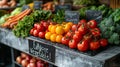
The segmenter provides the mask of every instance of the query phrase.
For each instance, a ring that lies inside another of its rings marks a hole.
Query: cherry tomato
[[[83,52],[87,51],[89,49],[89,45],[88,40],[83,40],[83,41],[78,43],[77,46],[78,50],[79,50]]]
[[[85,34],[86,34],[88,30],[87,25],[86,23],[85,23],[81,25],[78,29],[79,32],[84,35]]]
[[[100,44],[99,41],[93,41],[91,42],[90,43],[90,49],[94,51],[95,50],[99,49],[100,48]]]
[[[75,23],[72,27],[72,31],[78,30],[77,29],[77,25]]]
[[[61,43],[62,41],[62,37],[64,36],[60,35],[57,35],[56,40],[56,42]]]
[[[82,36],[79,35],[79,37],[76,33],[75,35],[74,33],[73,38],[77,43],[81,40],[82,40]]]
[[[30,30],[30,34],[33,35],[33,30],[34,32],[35,28],[33,28]]]
[[[41,24],[38,24],[36,29],[40,31],[45,31],[45,27]]]
[[[39,32],[38,37],[43,38],[45,38],[45,32]]]
[[[55,34],[60,34],[60,35],[64,34],[64,30],[62,26],[57,26],[55,32],[57,33]]]
[[[106,39],[100,39],[100,43],[102,47],[106,47],[108,44],[108,40]]]
[[[96,28],[97,26],[97,22],[95,20],[91,20],[87,23],[90,29],[91,28]]]
[[[39,30],[35,29],[33,32],[33,36],[38,36]]]
[[[34,25],[34,29],[35,27],[37,30],[37,26],[39,25],[39,23],[35,23]]]
[[[72,38],[74,33],[75,32],[70,31],[66,33],[68,34],[64,35],[70,38]]]
[[[92,35],[97,36],[95,37],[100,36],[100,29],[98,28],[95,28],[91,29],[91,31]]]
[[[46,29],[48,29],[49,23],[48,22],[44,22],[43,25]]]
[[[50,40],[53,42],[57,42],[56,41],[57,34],[53,34],[50,36]]]
[[[62,36],[62,44],[67,45],[69,44],[69,40],[70,40],[68,37],[64,36],[63,38]]]
[[[50,40],[50,36],[53,34],[51,32],[47,32],[45,35],[45,38],[48,40]]]
[[[78,27],[84,23],[86,23],[88,22],[84,19],[80,20],[78,23]]]
[[[72,49],[77,48],[77,42],[76,41],[72,39],[72,40],[69,41],[69,47],[72,48]]]

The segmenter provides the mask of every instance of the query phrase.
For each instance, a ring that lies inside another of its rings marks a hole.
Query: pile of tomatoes
[[[68,46],[73,49],[79,49],[77,50],[82,51],[84,52],[88,50],[97,50],[101,47],[105,47],[109,44],[108,43],[107,39],[101,38],[101,34],[100,30],[97,26],[97,22],[95,20],[91,20],[88,22],[85,20],[83,19],[79,21],[78,24],[74,24],[71,22],[64,22],[61,24],[56,24],[48,22],[42,21],[38,24],[39,23],[34,24],[34,28],[32,30],[31,28],[30,34],[34,36],[37,36],[41,38],[44,38],[53,42],[61,43],[67,46]]]

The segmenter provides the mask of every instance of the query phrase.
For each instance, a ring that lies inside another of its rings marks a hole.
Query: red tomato
[[[92,50],[96,50],[100,48],[100,44],[99,41],[94,41],[90,43],[90,49]]]
[[[49,23],[45,22],[44,21],[43,26],[47,29],[48,29]]]
[[[34,25],[34,29],[35,27],[37,30],[37,26],[39,25],[39,23],[35,23]]]
[[[100,43],[102,47],[106,47],[108,44],[108,40],[106,39],[100,39]]]
[[[65,36],[66,37],[62,37],[62,44],[68,45],[69,43],[70,38],[69,40],[69,38]]]
[[[91,20],[87,23],[90,29],[91,28],[96,28],[97,26],[97,22],[95,20]]]
[[[81,32],[76,30],[75,33],[77,36],[82,36]]]
[[[91,31],[92,35],[97,36],[95,37],[100,36],[100,29],[98,28],[95,28],[91,29]]]
[[[79,50],[83,52],[87,51],[89,49],[89,45],[88,40],[83,40],[83,41],[77,44],[78,51]]]
[[[87,24],[85,23],[81,25],[80,26],[78,29],[79,32],[84,35],[85,34],[87,33],[88,29],[87,28]]]
[[[72,48],[72,49],[77,48],[77,42],[76,41],[72,39],[72,40],[69,41],[69,47]]]
[[[40,24],[38,25],[37,26],[37,30],[41,31],[45,31],[45,27],[41,24]]]
[[[45,32],[39,32],[38,36],[41,38],[45,38]]]
[[[35,29],[33,32],[33,36],[38,36],[39,30]]]
[[[84,19],[80,20],[78,23],[78,27],[84,23],[86,23],[88,22]]]
[[[72,31],[78,30],[77,29],[77,25],[75,23],[72,27]]]
[[[70,31],[68,32],[67,32],[66,36],[70,38],[72,38],[74,33],[75,32]]]
[[[33,35],[33,30],[34,32],[35,28],[33,28],[30,30],[30,34]]]
[[[75,35],[74,33],[73,38],[77,43],[81,40],[82,40],[82,36],[79,35],[79,37],[76,33]]]
[[[39,22],[42,24],[43,25],[45,21],[43,20]]]
[[[88,42],[91,42],[92,38],[92,35],[91,34],[87,34],[83,36],[84,40],[88,40]]]

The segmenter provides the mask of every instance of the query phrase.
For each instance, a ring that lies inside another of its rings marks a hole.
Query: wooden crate
[[[110,0],[110,7],[114,9],[119,8],[120,8],[120,0]]]

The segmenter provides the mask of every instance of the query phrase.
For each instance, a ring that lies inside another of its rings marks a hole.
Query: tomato
[[[49,25],[48,28],[49,31],[51,31],[51,27],[54,25]]]
[[[69,40],[69,38],[65,36],[66,37],[62,37],[62,44],[68,45],[69,43],[70,38]]]
[[[92,50],[96,50],[100,48],[100,45],[99,41],[94,41],[90,42],[90,49]]]
[[[87,23],[90,29],[91,28],[96,28],[97,26],[97,22],[95,20],[91,20]]]
[[[45,32],[39,32],[38,37],[43,38],[45,38]]]
[[[54,25],[53,25],[50,30],[51,33],[55,34],[56,33],[55,30],[56,32],[56,27],[58,26]]]
[[[61,43],[62,39],[63,36],[61,35],[57,35],[56,40],[56,42]]]
[[[72,39],[72,40],[69,41],[69,47],[72,48],[72,49],[77,48],[77,42],[76,41]]]
[[[48,29],[49,23],[48,22],[44,22],[43,25],[46,29]]]
[[[76,30],[75,33],[77,36],[82,36],[81,32]]]
[[[102,47],[106,47],[108,44],[108,40],[106,39],[100,39],[100,43]]]
[[[45,39],[50,40],[50,36],[53,34],[51,32],[47,32],[45,35]]]
[[[57,26],[55,32],[57,33],[55,34],[60,34],[60,35],[64,34],[64,30],[62,26]]]
[[[34,25],[34,29],[35,27],[37,30],[37,26],[39,25],[39,23],[35,23]]]
[[[84,19],[80,20],[78,23],[78,27],[84,23],[86,23],[88,22]]]
[[[36,29],[40,31],[45,31],[45,27],[41,24],[38,24]]]
[[[89,45],[88,40],[83,40],[83,41],[78,43],[77,46],[78,50],[79,50],[83,52],[87,51],[89,49]]]
[[[33,28],[30,30],[30,34],[33,35],[33,30],[34,32],[35,28]]]
[[[76,33],[75,35],[74,33],[73,38],[77,43],[81,40],[82,40],[82,36],[79,35],[79,37]]]
[[[81,25],[80,26],[78,29],[79,32],[84,35],[85,34],[87,33],[88,29],[86,23],[85,23]]]
[[[67,32],[71,29],[71,25],[69,24],[65,24],[64,27],[64,31]]]
[[[71,22],[66,23],[69,24],[72,28],[73,24],[72,22]]]
[[[83,37],[84,40],[88,40],[90,43],[92,39],[92,35],[91,34],[87,34],[83,36]]]
[[[57,42],[56,41],[57,34],[53,34],[50,36],[50,40],[53,42]]]
[[[78,30],[77,29],[77,25],[75,23],[72,27],[72,31]]]
[[[95,37],[100,36],[100,29],[98,28],[95,28],[91,29],[91,31],[92,35],[97,36]]]
[[[75,32],[70,31],[66,33],[68,34],[64,35],[70,38],[72,38],[74,33]]]
[[[39,30],[35,29],[33,32],[33,36],[38,36]]]

